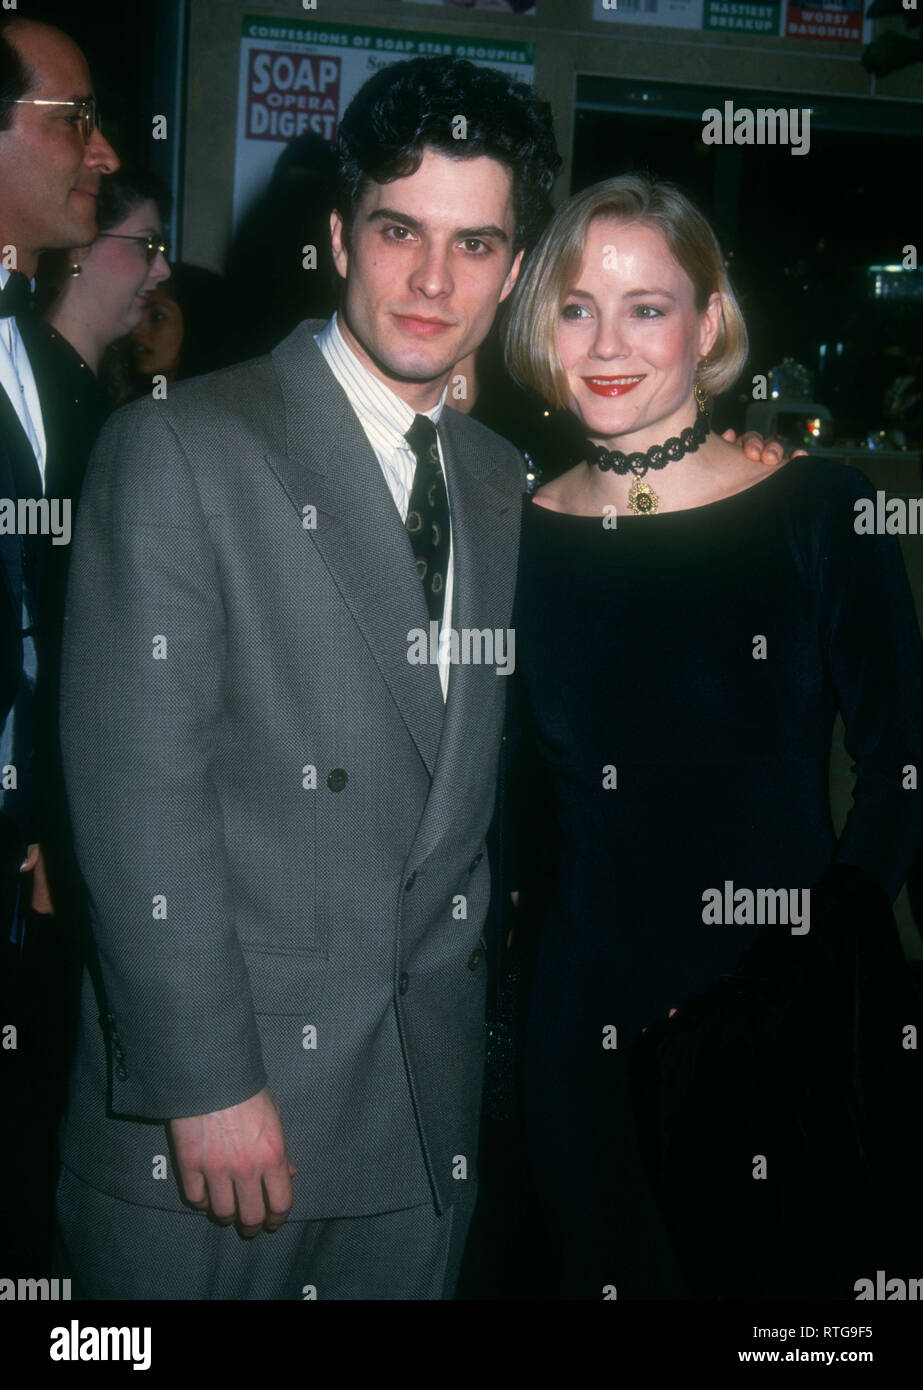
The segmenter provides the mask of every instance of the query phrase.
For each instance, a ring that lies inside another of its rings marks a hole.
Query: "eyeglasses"
[[[81,128],[85,143],[89,143],[95,130],[100,126],[100,116],[95,96],[80,100],[15,99],[14,104],[30,104],[40,106],[68,106],[76,108],[80,111],[82,119]]]
[[[160,253],[166,258],[169,254],[170,247],[168,242],[160,238],[152,236],[106,233],[99,233],[97,239],[106,238],[130,240],[143,245],[148,264],[152,264]]]

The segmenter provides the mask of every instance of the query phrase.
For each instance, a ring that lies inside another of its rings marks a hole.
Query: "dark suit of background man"
[[[55,1066],[55,1012],[50,1005],[55,972],[52,935],[26,912],[51,913],[51,903],[38,841],[42,805],[36,782],[36,764],[42,751],[41,731],[36,725],[36,690],[41,681],[41,558],[47,536],[18,533],[0,535],[0,764],[4,770],[0,795],[0,958],[3,974],[1,1024],[17,1026],[17,1047],[1,1052],[4,1114],[16,1139],[4,1148],[0,1225],[4,1271],[33,1275],[50,1230],[51,1185],[45,1195],[45,1172],[54,1147],[44,1129],[49,1119],[43,1088]],[[75,103],[94,94],[82,51],[65,35],[52,27],[7,16],[0,19],[0,499],[42,499],[50,472],[42,407],[43,393],[54,385],[37,379],[29,356],[37,326],[29,309],[30,285],[41,250],[87,244],[96,234],[95,200],[102,174],[119,168],[116,154]],[[22,863],[34,871],[31,883],[19,875]]]
[[[451,1296],[473,1202],[484,1043],[484,919],[490,886],[483,841],[491,813],[506,680],[502,649],[484,664],[413,663],[414,630],[498,630],[505,640],[512,604],[521,500],[521,459],[507,442],[444,405],[453,367],[483,340],[545,215],[557,161],[548,107],[495,72],[439,59],[388,66],[362,88],[341,123],[339,196],[330,226],[342,308],[328,326],[306,320],[271,354],[118,411],[101,434],[81,497],[65,622],[62,713],[65,768],[77,850],[90,893],[105,999],[85,987],[58,1196],[60,1272],[72,1275],[74,1297],[216,1298],[436,1298]],[[456,116],[467,117],[467,139],[452,138]]]

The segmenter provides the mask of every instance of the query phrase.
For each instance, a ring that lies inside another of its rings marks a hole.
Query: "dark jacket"
[[[0,766],[5,770],[0,782],[0,826],[4,875],[15,873],[33,829],[34,802],[33,727],[37,660],[36,647],[42,569],[43,537],[20,533],[0,534]],[[6,393],[0,388],[0,498],[16,507],[19,499],[41,497],[41,478],[29,440]]]

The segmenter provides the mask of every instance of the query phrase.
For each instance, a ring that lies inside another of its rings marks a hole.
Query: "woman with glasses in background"
[[[148,171],[120,172],[102,180],[97,202],[98,234],[90,246],[45,254],[38,265],[39,299],[44,295],[52,301],[30,339],[30,355],[43,391],[43,413],[48,446],[47,495],[71,500],[72,512],[76,507],[92,446],[114,404],[101,379],[100,369],[106,350],[140,323],[149,294],[170,275],[162,224],[170,214],[171,197],[168,188],[158,177]],[[48,621],[56,632],[61,619],[69,546],[50,547],[47,584]]]
[[[149,172],[119,173],[102,181],[97,206],[99,233],[90,246],[44,256],[39,271],[41,281],[57,291],[46,315],[46,330],[40,369],[50,385],[51,419],[45,424],[55,438],[49,443],[49,458],[56,466],[51,495],[77,498],[91,447],[113,405],[99,378],[104,353],[110,345],[129,334],[141,321],[149,294],[170,275],[162,226],[170,211],[170,192],[159,178]]]
[[[44,321],[31,326],[29,352],[42,395],[47,449],[46,496],[70,501],[71,529],[93,443],[114,406],[99,374],[106,350],[140,323],[150,291],[170,276],[162,225],[170,211],[170,192],[164,183],[150,172],[120,173],[102,179],[97,204],[98,233],[91,245],[43,255],[38,270],[38,299],[50,298]],[[41,767],[47,866],[60,919],[78,917],[82,899],[70,845],[61,772],[57,722],[58,670],[70,545],[48,545],[45,556],[39,658],[43,678],[36,714],[44,733],[37,743]],[[95,122],[95,111],[84,110],[74,118]]]

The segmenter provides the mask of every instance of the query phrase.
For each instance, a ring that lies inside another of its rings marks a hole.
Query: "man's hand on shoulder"
[[[279,1228],[289,1214],[293,1202],[291,1179],[297,1172],[288,1157],[279,1109],[267,1087],[251,1098],[234,1106],[206,1115],[168,1120],[168,1127],[177,1159],[181,1192],[189,1204],[204,1211],[221,1225],[236,1224],[240,1236],[249,1237]]]
[[[762,462],[765,466],[773,467],[792,458],[808,454],[804,449],[795,449],[791,455],[786,455],[781,443],[776,440],[767,441],[756,432],[746,432],[738,438],[734,430],[728,429],[720,436],[725,440],[742,448],[747,458],[755,462]]]

